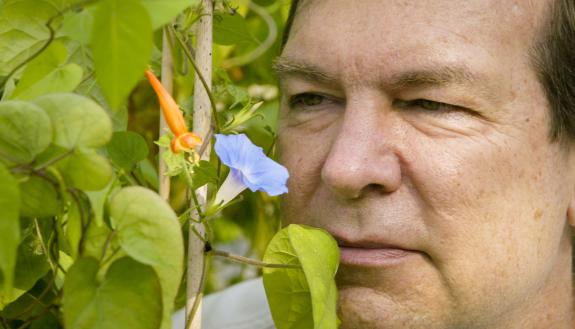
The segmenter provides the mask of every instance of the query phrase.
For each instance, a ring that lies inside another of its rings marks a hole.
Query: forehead
[[[437,63],[472,66],[484,71],[494,70],[499,73],[505,67],[511,75],[519,64],[529,63],[528,51],[542,21],[546,1],[540,0],[468,0],[464,1],[450,0],[361,0],[357,1],[341,0],[303,0],[298,6],[291,32],[282,55],[317,64],[343,75],[342,79],[380,79],[374,75],[384,73],[395,74],[394,70],[405,66],[430,65]],[[500,67],[494,66],[495,61]]]

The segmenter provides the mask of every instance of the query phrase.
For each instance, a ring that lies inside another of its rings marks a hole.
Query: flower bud
[[[170,145],[172,152],[177,153],[188,150],[192,150],[203,143],[201,137],[194,133],[190,132],[186,132],[178,136],[175,136],[172,140]]]

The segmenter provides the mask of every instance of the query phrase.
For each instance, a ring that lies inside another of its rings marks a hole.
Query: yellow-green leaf
[[[292,224],[278,232],[271,241],[264,255],[264,261],[268,263],[299,265],[302,269],[282,268],[264,268],[263,280],[273,319],[278,329],[332,329],[337,328],[339,321],[336,314],[337,288],[335,282],[335,276],[339,263],[339,249],[335,240],[326,231],[316,228]]]

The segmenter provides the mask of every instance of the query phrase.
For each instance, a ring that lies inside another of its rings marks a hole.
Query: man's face
[[[548,140],[550,120],[546,99],[531,62],[530,48],[544,15],[544,1],[471,0],[365,1],[320,0],[301,2],[291,32],[278,64],[283,95],[280,135],[281,160],[290,171],[289,192],[283,203],[287,222],[306,224],[326,229],[340,241],[342,259],[337,281],[340,292],[338,305],[343,328],[561,328],[548,311],[558,297],[570,298],[570,227],[566,219],[574,191],[573,160],[566,148]],[[546,322],[549,326],[529,326]]]

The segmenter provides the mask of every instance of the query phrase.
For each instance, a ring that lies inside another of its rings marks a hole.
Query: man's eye
[[[316,109],[321,108],[321,106],[329,104],[331,100],[325,96],[319,94],[307,93],[298,94],[290,97],[289,102],[290,107],[296,109]]]
[[[414,100],[407,101],[401,100],[397,100],[394,102],[396,107],[404,109],[422,109],[426,111],[435,112],[447,112],[462,109],[458,106],[452,105],[444,103],[422,99],[418,99]]]

